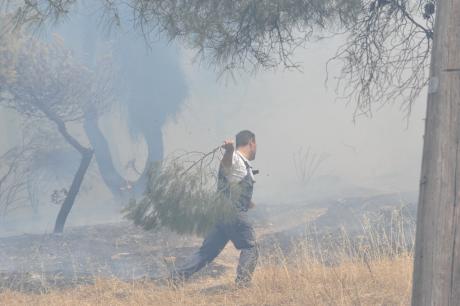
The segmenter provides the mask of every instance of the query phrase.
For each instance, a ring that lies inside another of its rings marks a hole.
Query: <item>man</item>
[[[178,280],[186,280],[194,273],[198,271],[219,255],[219,254],[230,240],[237,249],[241,251],[237,271],[237,276],[235,282],[238,287],[246,287],[250,285],[253,273],[257,262],[258,256],[255,233],[251,223],[248,218],[247,211],[254,206],[252,199],[254,181],[254,174],[250,162],[255,159],[256,153],[256,145],[255,134],[247,130],[238,133],[235,140],[236,144],[236,151],[234,142],[230,140],[224,142],[222,147],[226,150],[220,164],[218,179],[218,189],[230,198],[232,203],[236,206],[237,210],[236,216],[230,220],[219,220],[204,240],[202,245],[198,251],[184,266],[180,267],[174,272],[173,280],[176,284]],[[237,189],[239,193],[231,192]]]

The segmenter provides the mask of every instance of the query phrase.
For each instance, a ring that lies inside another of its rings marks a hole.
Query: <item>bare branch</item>
[[[432,15],[422,19],[422,7],[421,2],[404,0],[387,0],[383,1],[364,1],[364,5],[369,7],[369,11],[363,11],[353,26],[348,29],[348,36],[344,45],[340,47],[336,54],[328,63],[338,61],[343,65],[340,75],[337,79],[337,86],[336,90],[340,97],[355,105],[355,116],[366,115],[372,115],[373,109],[381,107],[386,104],[398,102],[403,110],[409,115],[413,103],[426,85],[428,80],[427,76],[431,47],[433,19]],[[422,25],[423,20],[427,25]]]

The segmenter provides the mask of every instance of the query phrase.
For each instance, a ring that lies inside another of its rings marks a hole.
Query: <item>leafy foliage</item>
[[[34,191],[39,190],[39,193],[43,193],[49,180],[43,177],[43,157],[57,150],[62,149],[64,143],[58,134],[41,122],[34,122],[22,127],[24,128],[15,135],[20,139],[19,144],[5,152],[0,158],[0,215],[5,215],[12,211],[21,207],[29,207],[36,211],[38,208],[38,198],[41,196]],[[54,166],[54,171],[58,168]],[[35,186],[40,188],[35,190]]]
[[[412,105],[428,82],[428,69],[431,51],[431,43],[433,35],[435,1],[427,0],[367,0],[362,2],[362,9],[356,20],[352,25],[347,27],[347,38],[345,42],[338,50],[332,61],[336,61],[342,65],[341,73],[338,79],[337,93],[347,101],[355,105],[355,116],[372,114],[373,109],[377,109],[385,104],[397,102],[406,113],[410,114]]]
[[[258,0],[232,1],[217,1],[213,0],[199,1],[170,1],[166,0],[158,1],[139,0],[133,1],[138,23],[145,34],[165,33],[168,38],[181,39],[192,48],[198,51],[209,64],[219,67],[225,70],[239,68],[246,69],[273,68],[280,65],[287,67],[299,67],[292,59],[296,48],[304,45],[318,33],[325,29],[337,28],[353,23],[360,1],[354,0],[309,0],[305,1],[291,0],[262,1]]]
[[[93,107],[100,102],[108,102],[106,98],[99,98],[101,94],[108,96],[108,87],[101,90],[100,86],[107,87],[109,83],[108,78],[104,79],[98,74],[91,71],[77,61],[69,50],[65,48],[62,41],[57,36],[52,43],[45,43],[31,37],[15,32],[0,41],[0,77],[0,104],[6,107],[11,108],[28,117],[43,118],[49,115],[44,110],[66,122],[81,120],[89,107]]]
[[[294,60],[294,52],[308,42],[332,34],[344,34],[345,42],[333,58],[343,66],[337,79],[337,93],[348,102],[356,106],[355,115],[371,115],[374,107],[397,101],[409,115],[413,103],[427,83],[427,68],[430,56],[436,5],[436,0],[277,0],[271,1],[249,0],[228,1],[204,0],[179,1],[173,0],[131,0],[126,5],[132,8],[135,23],[150,42],[160,34],[170,39],[180,40],[193,49],[205,62],[223,72],[238,69],[254,71],[282,66],[290,68],[301,68]],[[60,1],[42,1],[40,6],[26,3],[15,9],[15,20],[21,24],[40,24],[48,20],[56,20],[70,10],[77,0]],[[101,1],[104,7],[103,12],[108,19],[120,24],[120,1]]]
[[[272,68],[279,65],[298,66],[292,60],[292,53],[298,47],[303,45],[312,38],[316,31],[331,28],[337,28],[353,23],[356,14],[360,8],[360,0],[237,0],[233,1],[223,0],[195,0],[189,1],[177,0],[131,0],[126,2],[101,0],[95,6],[101,7],[100,14],[113,23],[120,25],[121,20],[120,15],[121,7],[125,5],[131,8],[135,23],[147,38],[154,40],[160,33],[171,39],[181,39],[192,48],[197,50],[209,64],[227,69],[242,68]],[[74,7],[78,1],[74,0],[51,1],[45,0],[37,4],[27,2],[14,9],[16,23],[20,25],[25,24],[42,24],[48,21],[56,21]],[[2,0],[8,4],[12,0]]]
[[[152,165],[149,172],[149,179],[146,191],[142,199],[137,202],[133,200],[125,210],[126,218],[148,230],[155,230],[163,227],[181,234],[192,234],[203,235],[207,233],[218,220],[230,220],[236,212],[236,208],[228,197],[218,190],[215,172],[215,162],[205,163],[194,163],[190,166],[186,158],[182,157],[172,158]],[[238,193],[235,186],[233,192]]]

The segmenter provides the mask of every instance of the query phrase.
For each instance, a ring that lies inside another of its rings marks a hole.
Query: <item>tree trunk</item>
[[[147,145],[148,154],[146,164],[140,176],[133,187],[133,193],[136,197],[144,194],[148,182],[148,178],[149,168],[153,162],[160,161],[163,157],[163,142],[162,138],[161,127],[153,127],[148,135],[144,135]]]
[[[125,186],[127,182],[119,173],[114,166],[108,142],[100,129],[98,125],[98,116],[94,113],[88,113],[85,118],[84,128],[94,152],[100,173],[105,183],[115,197],[121,197],[121,188]],[[148,134],[143,134],[147,144],[147,162],[138,179],[134,182],[132,182],[132,187],[131,194],[136,197],[144,193],[147,182],[148,167],[150,163],[161,160],[163,157],[163,145],[161,127],[156,127],[152,124],[152,128]]]
[[[93,151],[85,147],[75,138],[69,133],[63,120],[40,101],[36,101],[36,105],[46,116],[50,120],[55,123],[59,132],[68,143],[70,145],[81,154],[82,158],[79,168],[76,173],[68,193],[62,205],[57,217],[54,230],[55,233],[62,233],[67,217],[71,210],[87,170],[89,166],[93,155]]]
[[[430,84],[429,88],[423,154],[416,236],[412,299],[412,305],[458,305],[460,297],[460,166],[459,141],[460,137],[460,0],[438,0],[436,21],[430,73]]]
[[[116,197],[120,196],[122,187],[126,185],[126,181],[118,172],[114,166],[108,142],[100,129],[98,125],[98,116],[96,112],[93,111],[86,114],[84,124],[84,129],[87,136],[94,151],[97,164],[102,178],[105,184],[110,190],[112,194]]]
[[[57,217],[54,229],[54,233],[62,233],[63,231],[66,220],[72,208],[75,201],[77,195],[79,191],[83,180],[91,161],[93,154],[92,150],[87,149],[87,151],[82,154],[82,158],[77,172],[75,175],[68,193],[62,205]]]

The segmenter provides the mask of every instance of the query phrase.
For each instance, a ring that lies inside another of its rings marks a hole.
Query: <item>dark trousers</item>
[[[241,212],[230,222],[222,222],[217,224],[205,238],[199,250],[182,266],[175,271],[175,277],[179,277],[183,279],[188,279],[194,273],[198,271],[217,257],[230,240],[237,249],[241,251],[237,271],[236,283],[243,286],[249,284],[252,278],[252,275],[256,266],[258,257],[258,252],[254,230],[247,216],[247,212]]]

